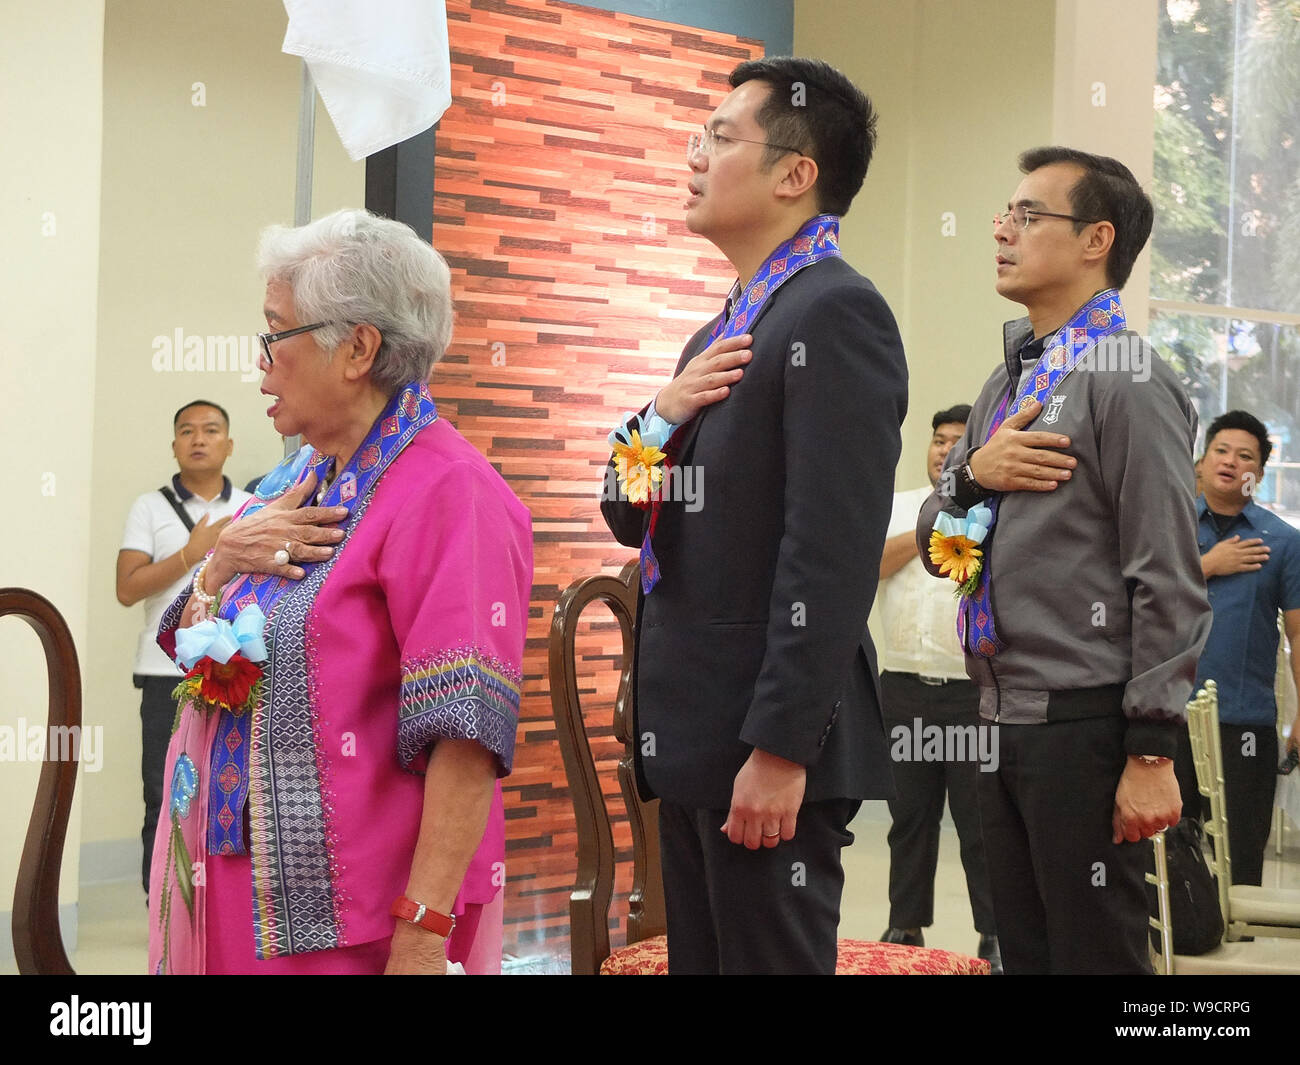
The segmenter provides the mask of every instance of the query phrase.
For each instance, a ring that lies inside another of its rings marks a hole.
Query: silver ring
[[[274,563],[278,566],[284,566],[288,564],[290,560],[289,552],[283,549],[276,552],[274,556]]]

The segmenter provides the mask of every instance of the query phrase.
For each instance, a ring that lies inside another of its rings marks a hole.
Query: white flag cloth
[[[450,67],[445,0],[283,0],[289,21],[282,51],[305,59],[345,149],[354,161],[415,136],[434,125],[450,105]]]

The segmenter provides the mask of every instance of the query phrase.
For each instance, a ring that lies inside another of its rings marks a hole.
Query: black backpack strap
[[[185,526],[186,530],[192,532],[194,528],[194,523],[169,487],[163,486],[159,490]]]

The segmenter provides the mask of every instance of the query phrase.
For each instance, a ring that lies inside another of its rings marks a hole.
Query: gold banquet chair
[[[1233,942],[1245,936],[1300,938],[1300,890],[1232,884],[1222,766],[1222,756],[1216,684],[1211,679],[1188,705],[1188,724],[1198,789],[1209,800],[1210,818],[1205,827],[1212,844],[1211,867],[1217,877],[1219,898],[1224,921],[1226,941]],[[1291,947],[1300,957],[1300,943]]]
[[[1156,872],[1146,874],[1147,882],[1156,886],[1157,913],[1148,920],[1159,936],[1159,947],[1153,951],[1153,968],[1158,975],[1225,975],[1229,974],[1276,975],[1300,974],[1300,945],[1290,940],[1262,939],[1252,942],[1223,942],[1212,950],[1201,955],[1177,955],[1173,953],[1167,862],[1164,832],[1153,837]]]
[[[667,973],[666,921],[658,833],[658,800],[643,803],[636,791],[631,705],[635,625],[640,567],[633,560],[617,575],[595,575],[571,583],[557,602],[550,633],[549,670],[552,705],[577,825],[577,877],[570,899],[571,964],[574,975],[659,975]],[[622,634],[621,670],[614,707],[612,748],[606,731],[588,727],[582,710],[576,643],[578,624],[584,608],[597,599],[607,604],[617,620]],[[840,939],[836,974],[931,974],[988,975],[989,962],[950,951],[869,941]],[[617,752],[617,783],[631,831],[633,874],[625,929],[627,945],[611,949],[609,917],[617,863],[611,796],[605,796],[593,753],[593,736],[600,740],[606,757]]]
[[[1290,645],[1286,635],[1283,612],[1279,610],[1278,621],[1279,639],[1275,678],[1275,699],[1278,710],[1276,726],[1279,752],[1285,752],[1287,740],[1284,727],[1294,721],[1300,700],[1290,666]],[[1274,823],[1275,855],[1280,858],[1283,854],[1288,817],[1282,806],[1278,805],[1274,809]]]

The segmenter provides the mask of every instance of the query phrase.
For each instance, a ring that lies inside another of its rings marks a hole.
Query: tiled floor
[[[82,885],[80,901],[78,947],[72,958],[73,967],[78,973],[97,974],[138,974],[147,972],[148,940],[148,922],[144,894],[138,881],[133,879],[92,885]]]
[[[80,918],[80,942],[72,960],[77,972],[92,974],[132,974],[146,971],[147,926],[143,895],[134,880],[82,886]],[[845,853],[846,883],[840,931],[843,938],[875,939],[888,924],[888,856],[886,839],[889,823],[887,807],[882,803],[866,803],[852,827],[857,840]],[[977,943],[959,857],[955,830],[946,819],[936,879],[935,924],[925,932],[927,945],[973,954]],[[1300,889],[1300,832],[1287,831],[1287,851],[1282,861],[1276,859],[1272,842],[1266,853],[1264,885]],[[505,959],[504,972],[521,975],[567,973],[568,955],[542,955]],[[17,972],[11,957],[3,970],[9,973]]]
[[[891,823],[885,802],[866,802],[852,825],[856,841],[845,853],[846,886],[841,908],[840,938],[877,939],[889,924],[888,882],[889,864],[886,838]],[[935,886],[935,924],[924,932],[926,945],[975,955],[978,939],[973,923],[964,874],[958,854],[958,836],[946,816]]]

